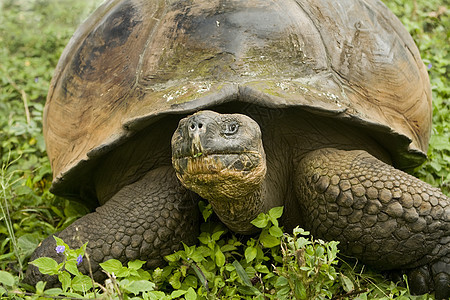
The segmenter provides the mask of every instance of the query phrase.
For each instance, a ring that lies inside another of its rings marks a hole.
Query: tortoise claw
[[[424,294],[430,291],[435,290],[435,300],[450,299],[450,263],[442,260],[434,263],[429,266],[425,265],[408,271],[407,273],[409,286],[411,293],[417,295]]]
[[[447,261],[439,261],[433,264],[431,267],[433,278],[435,293],[435,299],[439,300],[444,299],[450,299],[450,258],[447,257]]]
[[[419,295],[424,294],[429,292],[432,285],[432,281],[429,270],[428,266],[425,265],[418,268],[413,269],[407,272],[408,278],[408,283],[411,293],[415,295]]]

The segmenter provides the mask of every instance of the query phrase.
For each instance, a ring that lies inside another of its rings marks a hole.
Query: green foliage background
[[[60,54],[79,23],[98,5],[99,1],[79,0],[0,0],[0,154],[1,160],[0,183],[0,269],[21,278],[28,258],[39,242],[48,235],[60,230],[85,213],[86,209],[67,200],[56,197],[48,192],[51,180],[51,169],[46,155],[42,129],[42,114],[49,83]],[[412,35],[419,47],[424,63],[428,66],[433,95],[433,128],[429,151],[429,160],[412,173],[435,186],[440,187],[448,196],[450,192],[450,103],[449,99],[450,91],[449,77],[450,65],[450,23],[448,2],[435,0],[385,0],[386,4],[400,19]]]

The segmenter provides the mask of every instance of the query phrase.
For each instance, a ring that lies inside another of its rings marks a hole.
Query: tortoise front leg
[[[123,188],[106,203],[94,212],[82,217],[57,235],[61,238],[72,248],[80,247],[83,243],[88,242],[87,249],[93,274],[96,281],[102,280],[106,277],[99,267],[100,263],[112,258],[125,262],[137,259],[147,261],[147,267],[155,267],[161,264],[164,256],[172,253],[180,248],[182,242],[189,244],[195,243],[199,227],[199,215],[197,205],[198,196],[183,187],[179,182],[172,167],[162,167],[148,173],[140,180]],[[30,260],[44,256],[58,258],[55,249],[56,245],[53,236],[49,236],[37,249]],[[50,278],[41,274],[36,267],[30,265],[26,275],[26,282],[34,284],[40,280],[50,281],[50,285],[57,283],[55,278]],[[85,258],[79,268],[83,273],[88,274],[88,264]]]
[[[418,179],[382,162],[364,151],[346,151],[327,148],[311,152],[300,161],[296,174],[296,193],[304,215],[305,224],[310,226],[312,234],[323,239],[340,241],[340,249],[348,255],[355,256],[370,265],[383,270],[402,269],[410,269],[410,286],[413,292],[422,293],[434,288],[438,300],[450,297],[450,200],[438,189],[434,188]]]

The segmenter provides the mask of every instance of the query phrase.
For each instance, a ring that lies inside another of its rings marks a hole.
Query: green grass
[[[88,211],[72,202],[55,196],[48,192],[51,180],[51,169],[46,155],[42,129],[42,114],[49,83],[60,54],[77,26],[95,6],[91,0],[44,0],[3,0],[0,4],[0,154],[1,159],[0,190],[0,287],[9,290],[11,299],[17,296],[11,291],[22,293],[26,291],[20,283],[30,255],[40,241],[47,236],[63,228]],[[195,248],[188,248],[178,255],[172,256],[168,267],[149,273],[150,278],[168,295],[191,297],[193,289],[201,295],[200,289],[207,281],[211,290],[233,293],[231,286],[241,287],[237,292],[244,297],[257,297],[262,290],[261,285],[277,291],[275,295],[296,280],[311,280],[306,277],[297,279],[296,264],[291,264],[296,254],[287,250],[294,241],[275,236],[285,247],[263,247],[257,243],[261,238],[246,240],[233,236],[217,223],[209,223],[202,235],[220,237],[209,244],[205,242]],[[450,23],[448,7],[446,12],[443,1],[431,0],[391,0],[385,2],[409,30],[419,47],[424,63],[428,65],[433,95],[433,128],[429,151],[429,160],[414,171],[415,175],[450,194],[450,84],[448,76],[450,72]],[[407,291],[358,265],[350,265],[341,262],[335,271],[334,281],[325,284],[334,295],[354,292],[353,297],[388,299],[409,297]],[[131,297],[138,288],[135,283],[129,282],[133,272],[141,269],[133,265],[114,283],[123,288],[123,292]],[[113,280],[111,287],[107,285],[96,293],[117,297]],[[330,245],[322,245],[317,241],[309,241],[318,251],[325,251]],[[186,253],[198,256],[199,262],[187,264]],[[248,280],[256,281],[256,291],[248,284]],[[268,261],[273,261],[278,266],[274,270]],[[330,268],[324,275],[334,276]],[[148,284],[141,283],[140,288],[149,288]],[[37,294],[42,290],[42,286],[37,286]],[[204,289],[202,294],[208,296]]]

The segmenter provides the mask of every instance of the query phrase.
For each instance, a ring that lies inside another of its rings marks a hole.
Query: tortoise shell
[[[61,56],[50,87],[44,114],[44,131],[48,153],[54,174],[52,192],[66,196],[79,196],[81,185],[90,179],[79,180],[80,174],[89,177],[89,170],[108,152],[127,141],[133,134],[149,126],[158,126],[158,120],[166,114],[184,114],[231,101],[240,101],[271,108],[299,107],[314,113],[344,120],[365,129],[390,152],[395,165],[400,168],[413,167],[423,162],[427,149],[431,125],[431,93],[427,72],[412,38],[400,22],[381,1],[353,0],[234,0],[230,1],[208,0],[112,0],[103,4],[79,27]]]

